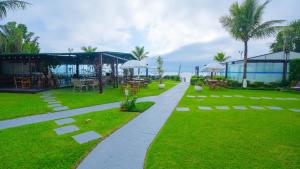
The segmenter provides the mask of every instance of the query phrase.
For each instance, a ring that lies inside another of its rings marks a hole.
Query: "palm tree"
[[[224,52],[218,52],[220,53],[216,53],[218,54],[214,56],[214,60],[217,62],[222,63],[226,61],[231,57],[229,56],[226,57]]]
[[[97,50],[97,47],[94,47],[88,46],[86,47],[82,47],[81,49],[85,52],[89,53],[94,52]]]
[[[136,46],[134,50],[132,51],[132,55],[139,61],[141,61],[149,56],[146,56],[150,53],[149,52],[145,52],[144,47],[140,47]],[[138,74],[140,74],[140,68],[138,68]]]
[[[0,19],[2,19],[6,17],[7,15],[8,10],[14,10],[18,8],[20,8],[25,9],[27,5],[28,5],[30,4],[24,1],[18,0],[0,0]]]
[[[244,58],[243,81],[243,87],[247,86],[246,80],[247,76],[246,74],[247,70],[248,45],[249,39],[259,39],[269,37],[277,32],[281,27],[273,25],[284,22],[281,20],[275,20],[267,21],[262,23],[262,16],[266,6],[270,1],[268,0],[262,4],[258,4],[258,0],[246,0],[240,4],[237,2],[233,3],[230,8],[230,15],[221,17],[220,21],[225,29],[226,28],[229,32],[235,39],[240,40],[244,42]]]

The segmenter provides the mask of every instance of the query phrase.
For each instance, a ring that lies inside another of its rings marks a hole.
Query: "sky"
[[[41,52],[67,52],[68,48],[72,48],[76,51],[80,51],[82,46],[89,46],[97,47],[99,51],[108,51],[130,52],[136,46],[145,46],[145,49],[150,52],[150,58],[146,61],[154,65],[154,57],[159,55],[164,56],[166,71],[176,71],[181,63],[183,71],[193,71],[195,65],[202,66],[213,61],[213,56],[218,52],[222,51],[233,59],[240,59],[239,51],[243,50],[243,42],[237,41],[230,36],[222,26],[219,21],[219,17],[229,14],[229,6],[237,0],[134,0],[90,0],[86,1],[80,0],[26,0],[32,4],[27,9],[14,11],[8,13],[8,17],[0,22],[2,24],[11,21],[16,21],[27,25],[30,31],[34,32],[40,39]],[[272,0],[265,10],[263,21],[281,19],[286,20],[286,24],[293,20],[300,19],[300,14],[299,10],[300,0]],[[266,39],[251,41],[249,45],[249,56],[253,56],[270,52],[270,45],[275,37]]]

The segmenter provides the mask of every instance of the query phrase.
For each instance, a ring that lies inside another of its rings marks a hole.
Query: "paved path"
[[[123,127],[118,130],[98,144],[95,148],[81,163],[78,167],[78,169],[143,169],[144,159],[148,148],[154,138],[174,109],[188,87],[188,83],[181,83],[164,93],[158,96],[156,104],[131,121]]]
[[[0,129],[3,129],[15,127],[24,125],[36,123],[48,121],[63,118],[65,118],[82,114],[109,109],[116,108],[120,106],[120,102],[113,102],[115,103],[111,103],[94,106],[81,108],[63,111],[61,111],[53,113],[44,114],[29,116],[14,119],[8,120],[0,121]],[[138,99],[138,102],[147,101],[156,101],[156,96],[149,96],[151,97],[146,97]]]

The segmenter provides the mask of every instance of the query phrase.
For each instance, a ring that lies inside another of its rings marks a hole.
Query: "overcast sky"
[[[100,50],[108,50],[124,52],[130,52],[136,45],[143,46],[150,52],[151,56],[163,55],[167,60],[175,62],[197,62],[203,64],[211,61],[214,54],[220,51],[223,51],[234,58],[240,58],[238,51],[242,49],[242,43],[231,38],[229,34],[224,30],[219,22],[220,17],[229,13],[228,9],[235,0],[85,0],[26,0],[33,5],[23,11],[10,12],[5,20],[2,20],[1,23],[14,20],[20,23],[26,24],[30,30],[40,37],[40,44],[42,52],[67,52],[67,48],[74,48],[74,51],[80,51],[80,47],[89,45],[97,47]],[[287,22],[300,18],[299,8],[300,4],[300,0],[274,0],[267,6],[263,20],[280,19],[288,20]],[[263,40],[250,42],[249,56],[270,52],[269,46],[273,38]]]

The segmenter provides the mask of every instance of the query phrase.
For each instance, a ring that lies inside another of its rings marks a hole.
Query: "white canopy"
[[[204,72],[219,72],[224,69],[226,68],[222,65],[218,63],[209,63],[211,64],[207,64],[207,65],[203,67],[201,71]]]
[[[136,60],[132,60],[125,62],[122,66],[121,64],[121,69],[125,69],[136,68],[147,68],[147,66],[144,62]]]

